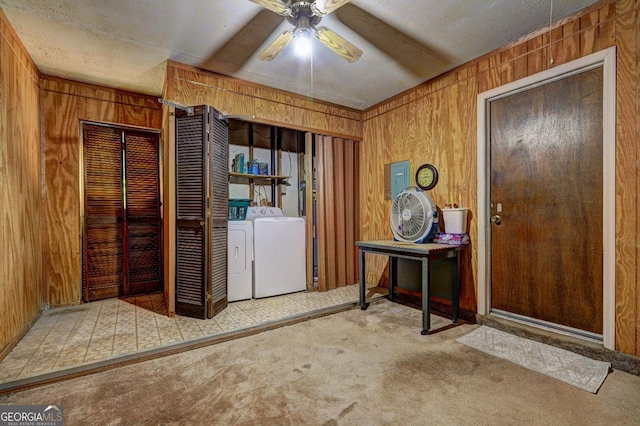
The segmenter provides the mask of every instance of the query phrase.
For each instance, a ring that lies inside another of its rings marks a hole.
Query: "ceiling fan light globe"
[[[308,28],[296,28],[295,31],[295,37],[298,38],[305,38],[310,40],[311,39],[312,31]]]
[[[312,44],[312,40],[307,34],[306,36],[296,37],[294,40],[294,46],[295,52],[298,57],[305,58],[310,56],[312,52],[313,48]]]

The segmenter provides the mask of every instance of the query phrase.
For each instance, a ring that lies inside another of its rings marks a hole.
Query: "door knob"
[[[501,223],[501,216],[497,215],[495,215],[490,218],[490,220],[491,222],[497,224],[495,225],[500,225]]]

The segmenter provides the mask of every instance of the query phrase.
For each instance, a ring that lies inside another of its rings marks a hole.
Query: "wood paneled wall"
[[[4,357],[37,317],[42,307],[42,222],[41,179],[38,72],[1,9],[0,12],[0,360]]]
[[[461,308],[476,311],[477,245],[477,224],[473,214],[477,208],[477,164],[476,141],[477,94],[614,45],[617,49],[616,241],[616,350],[640,357],[640,257],[637,252],[640,245],[639,125],[640,85],[640,0],[606,0],[493,52],[367,110],[362,114],[364,123],[362,169],[374,172],[362,174],[360,187],[361,217],[361,239],[391,238],[388,222],[389,201],[384,201],[383,168],[385,163],[409,159],[413,170],[426,161],[437,166],[440,172],[439,184],[431,193],[438,205],[443,205],[451,196],[462,197],[463,204],[471,209],[470,231],[472,244],[465,252]],[[378,281],[384,269],[383,259],[373,259],[369,263],[367,281],[373,283]]]
[[[46,219],[44,237],[44,303],[53,306],[58,306],[81,302],[82,230],[82,203],[83,191],[81,187],[82,159],[82,141],[80,131],[81,120],[160,130],[162,126],[162,110],[157,98],[50,77],[42,77],[40,81],[42,105],[43,135],[43,155],[45,179],[44,208]]]
[[[358,140],[362,137],[361,112],[356,110],[310,99],[306,97],[241,80],[201,70],[173,62],[168,62],[164,99],[186,106],[206,104],[212,106],[224,114],[253,116],[250,121]]]

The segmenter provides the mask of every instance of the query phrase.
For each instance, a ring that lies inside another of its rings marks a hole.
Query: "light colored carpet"
[[[596,393],[606,378],[611,366],[608,362],[597,361],[572,352],[530,340],[488,327],[483,326],[457,339],[457,341],[480,351],[503,359],[589,392]]]
[[[619,371],[612,372],[596,395],[589,393],[460,344],[456,340],[479,326],[467,324],[445,329],[451,322],[432,315],[432,328],[444,330],[427,336],[421,336],[421,311],[382,300],[374,303],[365,312],[355,309],[198,349],[0,397],[0,404],[60,404],[64,406],[65,425],[288,425],[365,426],[388,425],[418,426],[431,425],[554,425],[640,425],[640,377]]]

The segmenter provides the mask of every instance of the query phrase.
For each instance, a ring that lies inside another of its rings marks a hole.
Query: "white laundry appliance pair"
[[[248,207],[246,221],[229,221],[228,282],[228,302],[252,298],[260,298],[285,294],[306,290],[306,268],[305,219],[297,217],[284,217],[281,209],[274,207]],[[253,258],[253,268],[251,268],[250,258]]]

